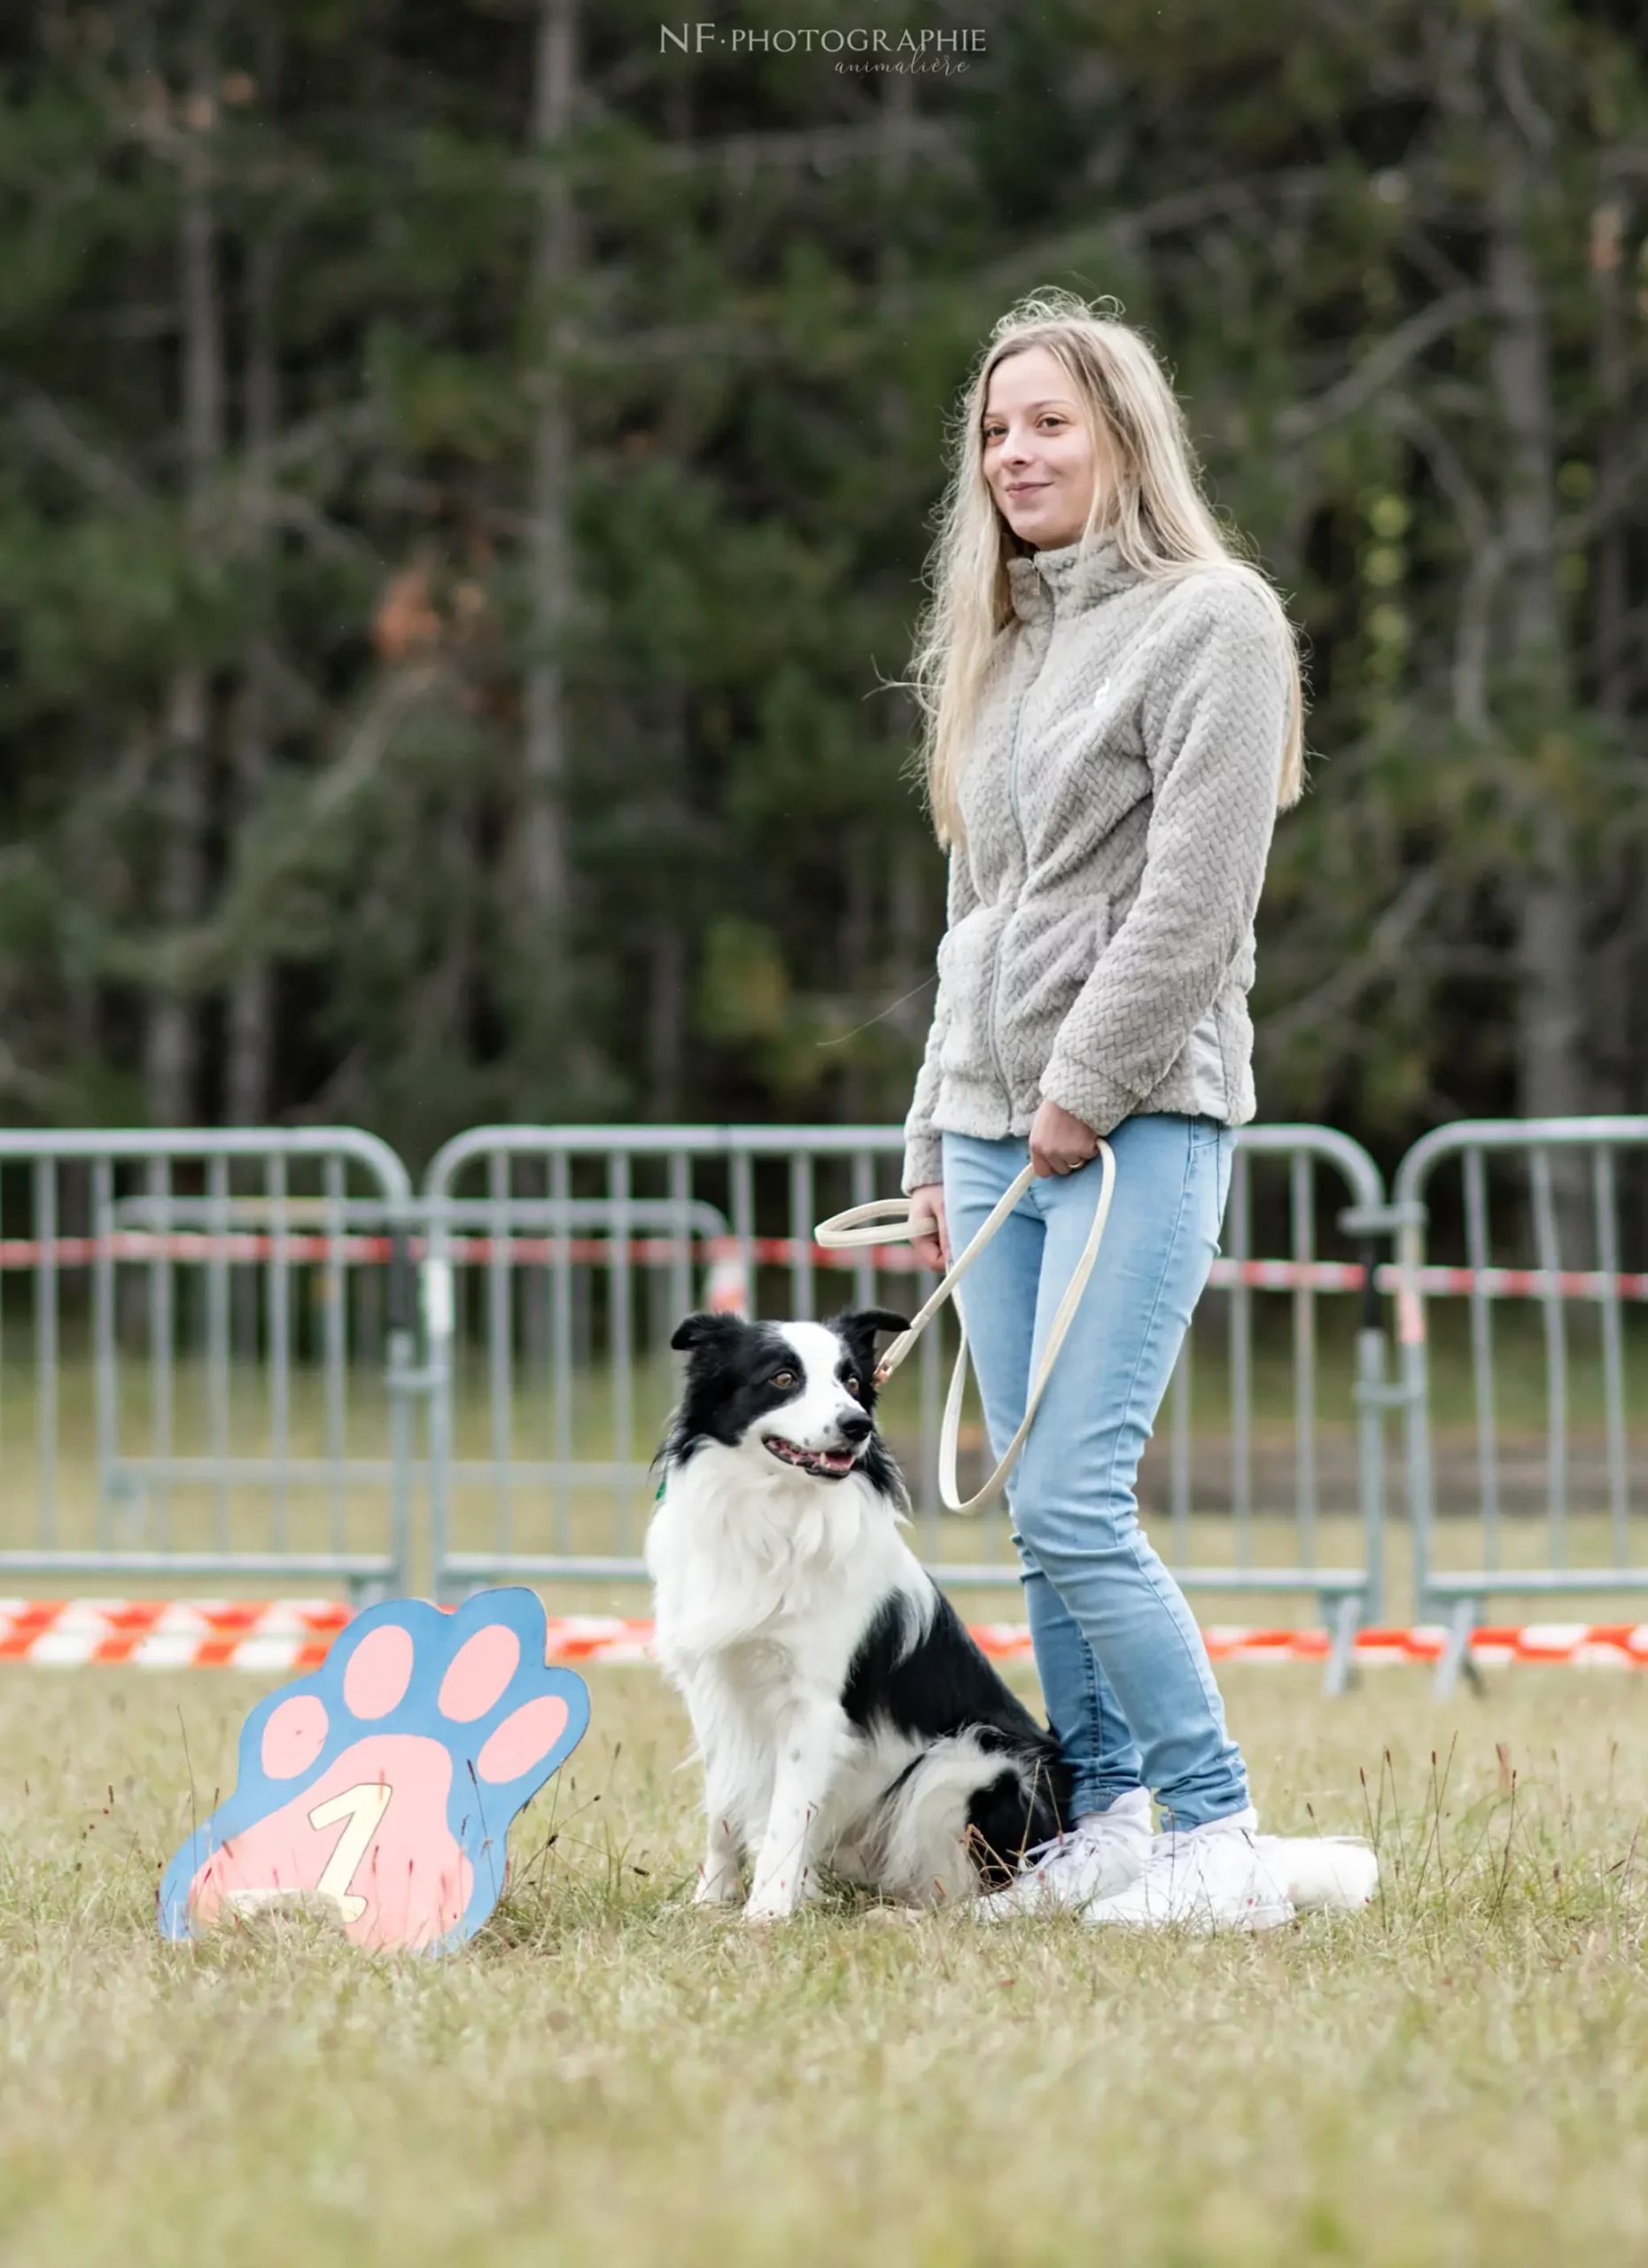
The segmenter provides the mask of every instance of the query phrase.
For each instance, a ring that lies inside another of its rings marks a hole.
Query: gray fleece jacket
[[[933,1021],[906,1130],[905,1190],[939,1180],[943,1130],[993,1138],[1028,1134],[1039,1100],[1049,1097],[1103,1136],[1131,1114],[1178,1112],[1244,1123],[1255,1115],[1248,993],[1255,975],[1254,918],[1271,838],[1289,704],[1289,660],[1282,628],[1238,572],[1215,566],[1171,583],[1141,579],[1107,541],[1079,556],[1077,545],[1012,561],[1008,571],[1016,623],[1002,632],[983,693],[974,747],[960,792],[966,844],[952,852]]]

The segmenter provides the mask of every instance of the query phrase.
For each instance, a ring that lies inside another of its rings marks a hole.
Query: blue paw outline
[[[520,1586],[478,1592],[450,1614],[420,1599],[389,1600],[364,1611],[342,1631],[319,1669],[267,1695],[248,1714],[239,1737],[237,1783],[233,1792],[173,1856],[158,1893],[158,1927],[162,1938],[178,1940],[195,1937],[189,1895],[201,1868],[235,1837],[298,1802],[354,1744],[382,1735],[419,1736],[447,1749],[452,1767],[446,1825],[472,1869],[472,1891],[460,1922],[425,1949],[442,1953],[471,1938],[489,1917],[503,1888],[509,1827],[576,1747],[588,1726],[588,1689],[576,1672],[546,1664],[547,1628],[544,1609],[536,1594]],[[501,1624],[518,1640],[519,1660],[494,1703],[466,1722],[443,1713],[439,1702],[444,1678],[455,1655],[478,1632]],[[412,1669],[404,1694],[386,1713],[357,1715],[344,1697],[349,1665],[366,1640],[385,1627],[405,1631],[412,1644]],[[483,1781],[474,1767],[491,1735],[525,1705],[545,1697],[559,1698],[567,1715],[551,1746],[511,1779]],[[272,1776],[264,1766],[262,1737],[272,1715],[296,1697],[314,1697],[326,1712],[326,1734],[312,1762],[285,1776]]]

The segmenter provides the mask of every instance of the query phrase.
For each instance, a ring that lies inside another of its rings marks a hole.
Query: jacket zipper
[[[1023,713],[1050,654],[1054,625],[1050,616],[1046,649],[1021,698],[1015,716],[1010,750],[1007,788],[1010,812],[1020,840],[1022,873],[1021,888],[1027,875],[1028,852],[1016,794],[1019,754]],[[995,1073],[1006,1099],[1010,1123],[1014,1099],[999,1045],[997,1014],[1006,933],[1014,915],[1010,912],[998,937],[996,967],[993,975],[987,1015],[988,1038]],[[1050,610],[1053,596],[1048,594]]]

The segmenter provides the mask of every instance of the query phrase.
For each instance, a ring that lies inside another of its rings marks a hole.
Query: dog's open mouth
[[[778,1435],[763,1436],[765,1447],[782,1462],[816,1477],[842,1478],[853,1470],[859,1453],[851,1449],[836,1451],[805,1449]]]

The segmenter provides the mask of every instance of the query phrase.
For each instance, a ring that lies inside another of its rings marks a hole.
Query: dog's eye
[[[774,1375],[771,1382],[775,1386],[788,1388],[797,1385],[797,1374],[792,1371],[787,1369],[780,1371]]]
[[[855,1375],[849,1375],[844,1379],[843,1383],[849,1392],[857,1394],[860,1392],[860,1379]]]

